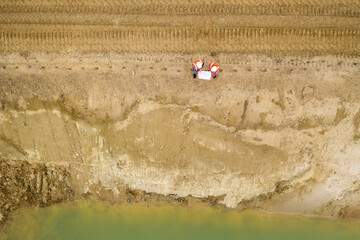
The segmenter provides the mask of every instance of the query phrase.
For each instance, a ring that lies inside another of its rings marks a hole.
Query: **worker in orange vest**
[[[193,77],[196,78],[198,72],[202,70],[200,69],[202,69],[204,65],[204,62],[201,58],[193,62]]]
[[[212,62],[214,61],[210,62],[209,66],[209,70],[211,73],[213,78],[216,78],[216,76],[218,73],[220,69],[220,66],[214,62]]]

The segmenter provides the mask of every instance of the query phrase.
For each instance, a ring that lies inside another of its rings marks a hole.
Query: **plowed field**
[[[68,52],[166,52],[189,53],[193,52],[256,53],[274,55],[284,54],[301,55],[310,55],[329,54],[358,56],[360,47],[360,1],[356,0],[340,1],[336,0],[326,1],[312,0],[282,1],[278,0],[264,1],[229,0],[211,1],[192,0],[188,1],[122,1],[108,0],[104,1],[94,0],[59,1],[27,0],[23,1],[3,0],[0,4],[0,52],[29,52],[33,51]]]

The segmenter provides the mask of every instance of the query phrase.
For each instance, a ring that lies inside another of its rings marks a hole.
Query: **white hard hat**
[[[202,63],[201,62],[197,62],[197,66],[198,68],[202,68]]]
[[[213,66],[211,69],[212,72],[216,72],[218,69],[218,67],[217,66]]]

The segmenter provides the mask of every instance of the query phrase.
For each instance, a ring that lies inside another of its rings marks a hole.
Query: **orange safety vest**
[[[204,63],[204,62],[201,58],[197,60],[192,64],[194,68],[198,71],[201,70],[201,69]],[[199,67],[200,65],[201,67]]]
[[[220,66],[214,62],[212,62],[209,64],[209,68],[212,73],[215,73],[219,71],[220,70]]]

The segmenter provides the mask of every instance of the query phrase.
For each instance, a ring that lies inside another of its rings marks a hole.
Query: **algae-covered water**
[[[102,202],[81,201],[70,204],[64,204],[42,209],[37,208],[29,209],[22,209],[15,214],[7,225],[4,232],[0,234],[0,239],[19,239],[23,240],[30,239],[52,239],[57,240],[84,239],[89,240],[94,239],[98,240],[117,239],[134,239],[138,240],[145,239],[194,239],[198,240],[203,239],[306,239],[360,239],[360,222],[334,220],[296,216],[270,215],[255,211],[229,212],[219,209],[202,207],[188,208],[165,206],[153,206],[149,207],[132,205],[110,205]]]

